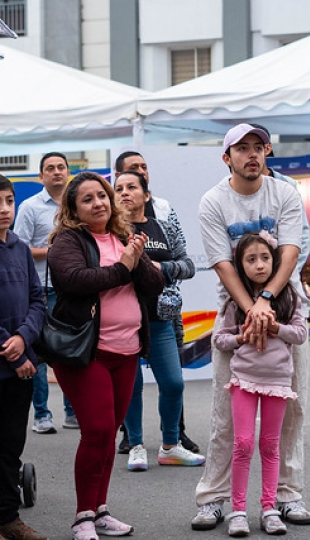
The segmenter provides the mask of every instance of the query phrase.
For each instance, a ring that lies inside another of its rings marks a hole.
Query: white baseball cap
[[[259,128],[255,128],[249,124],[243,123],[235,126],[228,131],[225,136],[223,143],[223,149],[225,153],[231,145],[232,146],[236,144],[246,136],[247,134],[252,133],[258,135],[265,145],[269,143],[269,138],[266,132]]]

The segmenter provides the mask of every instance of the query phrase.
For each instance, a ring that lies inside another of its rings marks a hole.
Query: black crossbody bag
[[[48,262],[46,263],[45,288],[44,294],[45,298],[45,321],[39,337],[33,347],[40,361],[50,364],[56,363],[66,365],[72,367],[87,367],[94,356],[98,338],[95,320],[95,316],[98,306],[98,295],[90,305],[90,312],[91,318],[82,327],[77,327],[70,325],[58,320],[47,312]],[[98,266],[98,255],[94,246],[85,236],[91,254],[92,264],[93,267]]]

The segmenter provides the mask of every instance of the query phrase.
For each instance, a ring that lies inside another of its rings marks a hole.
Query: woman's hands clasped
[[[128,243],[123,252],[120,258],[120,262],[126,266],[130,272],[138,266],[139,260],[142,255],[144,250],[144,246],[147,240],[147,235],[142,232],[139,234],[130,234]]]

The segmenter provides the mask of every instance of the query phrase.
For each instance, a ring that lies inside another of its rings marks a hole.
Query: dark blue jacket
[[[17,334],[21,335],[26,345],[25,351],[17,361],[9,362],[2,356],[0,356],[0,379],[5,379],[16,375],[15,369],[20,366],[28,359],[36,366],[37,358],[32,348],[32,344],[36,341],[43,324],[44,314],[44,304],[41,284],[36,271],[30,249],[15,233],[9,230],[6,243],[0,241],[0,346],[11,336]]]

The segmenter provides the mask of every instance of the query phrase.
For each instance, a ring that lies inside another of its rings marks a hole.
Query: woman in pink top
[[[58,298],[53,313],[58,319],[75,326],[82,326],[90,317],[90,307],[97,296],[99,306],[96,312],[98,335],[97,348],[94,359],[87,368],[75,368],[53,363],[53,367],[59,384],[73,406],[81,429],[81,439],[77,450],[75,462],[75,480],[77,500],[76,518],[72,528],[73,540],[99,540],[98,535],[121,536],[130,534],[133,530],[131,526],[121,522],[111,516],[106,505],[107,493],[114,461],[116,433],[123,420],[130,401],[137,365],[137,354],[147,354],[149,344],[147,311],[141,298],[160,295],[165,279],[144,252],[146,237],[143,233],[133,236],[130,226],[123,220],[122,213],[115,205],[113,187],[98,174],[91,172],[84,172],[77,175],[68,185],[63,197],[56,228],[51,236],[51,245],[48,257],[53,285]],[[89,243],[93,244],[98,260],[98,265],[93,266]]]
[[[246,536],[250,533],[246,512],[246,497],[251,459],[254,451],[255,441],[255,422],[258,405],[260,399],[260,430],[259,447],[262,465],[261,529],[270,534],[286,534],[286,527],[279,518],[280,512],[275,509],[277,487],[279,472],[279,442],[287,398],[295,399],[296,395],[291,388],[293,365],[291,353],[291,344],[302,344],[307,338],[307,332],[300,309],[302,303],[291,285],[287,284],[276,299],[268,290],[268,282],[276,272],[280,261],[280,253],[277,247],[277,242],[264,230],[259,234],[247,234],[242,237],[236,248],[234,262],[241,280],[249,294],[254,298],[262,295],[270,299],[273,312],[268,321],[268,335],[266,349],[262,351],[256,349],[255,345],[245,342],[243,334],[246,316],[233,300],[229,299],[225,306],[219,330],[214,337],[215,346],[222,351],[235,350],[230,362],[231,374],[230,382],[225,386],[231,393],[232,413],[234,428],[234,445],[232,465],[232,513],[227,516],[228,524],[228,535],[233,536]]]

